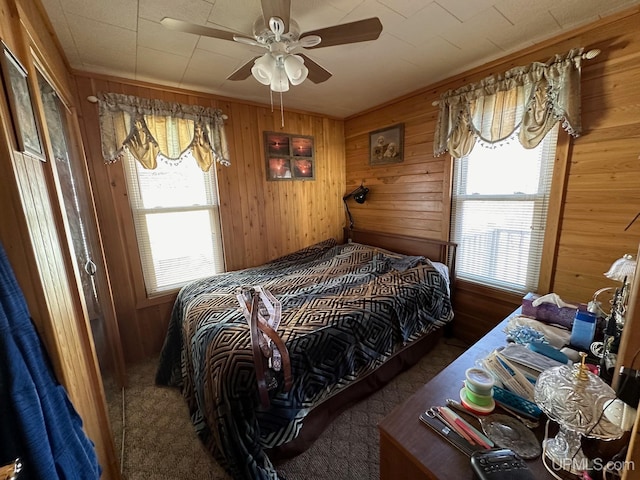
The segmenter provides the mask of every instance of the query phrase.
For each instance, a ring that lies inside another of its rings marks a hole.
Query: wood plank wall
[[[557,162],[567,169],[566,182],[560,209],[557,239],[545,250],[545,260],[551,267],[547,291],[554,291],[567,300],[588,302],[596,289],[614,284],[603,276],[613,261],[625,253],[636,253],[640,239],[640,220],[625,231],[626,226],[640,210],[640,82],[640,9],[636,7],[570,33],[427,87],[410,95],[345,120],[346,158],[346,178],[348,187],[364,183],[372,189],[366,203],[352,208],[355,224],[363,228],[378,226],[385,231],[446,239],[449,231],[450,175],[451,164],[448,155],[438,158],[433,157],[433,140],[437,109],[431,104],[444,92],[516,66],[547,59],[576,47],[599,48],[603,53],[582,65],[582,112],[583,134],[558,151]],[[455,299],[455,334],[471,342],[479,338],[519,304],[521,296],[459,282]],[[405,162],[390,166],[368,166],[368,132],[400,122],[406,125]]]
[[[272,113],[270,106],[250,104],[215,96],[81,73],[77,73],[76,80],[79,98],[84,99],[99,92],[123,93],[148,98],[220,108],[228,117],[225,127],[230,147],[231,167],[217,166],[224,251],[227,270],[234,270],[257,265],[330,237],[341,239],[345,221],[342,202],[345,180],[343,120],[298,112],[285,111],[283,128],[278,108]],[[104,165],[100,151],[97,105],[82,100],[80,112],[92,184],[94,188],[107,261],[111,271],[119,273],[112,286],[126,360],[130,363],[158,354],[162,346],[175,294],[147,299],[143,288],[140,264],[128,201],[122,163]],[[263,139],[264,130],[314,136],[315,150],[315,179],[306,181],[267,181]]]
[[[21,288],[25,295],[31,317],[46,348],[57,378],[65,388],[74,406],[82,418],[85,430],[95,445],[105,480],[120,478],[101,379],[80,287],[74,272],[73,257],[66,239],[62,220],[63,210],[54,181],[55,162],[41,160],[18,152],[11,114],[4,93],[0,97],[0,173],[2,180],[0,191],[0,237]],[[33,92],[38,91],[35,79],[34,55],[39,56],[46,75],[53,79],[59,91],[73,99],[73,83],[63,58],[56,48],[56,41],[48,34],[52,29],[36,4],[29,0],[0,0],[0,37],[28,70],[30,86]],[[43,110],[35,97],[35,113],[42,123]],[[47,135],[43,134],[43,146],[47,149]]]
[[[130,362],[158,352],[173,299],[169,297],[146,301],[140,293],[135,244],[128,211],[121,168],[101,165],[95,106],[83,100],[101,89],[221,107],[228,115],[233,166],[219,171],[227,268],[234,269],[254,265],[330,236],[340,236],[344,220],[340,196],[362,182],[372,190],[365,205],[351,204],[357,227],[446,239],[449,226],[450,159],[431,155],[436,110],[431,104],[444,91],[515,66],[546,59],[576,46],[603,49],[603,54],[583,66],[583,136],[567,145],[567,181],[557,241],[547,253],[554,268],[550,286],[565,298],[586,301],[594,290],[608,284],[601,276],[613,259],[626,252],[636,252],[640,235],[640,221],[623,230],[640,209],[640,174],[637,160],[640,149],[640,35],[640,10],[636,8],[565,36],[462,74],[345,121],[298,112],[286,112],[284,132],[314,135],[316,143],[316,180],[312,182],[267,182],[261,138],[263,130],[280,130],[278,116],[267,107],[211,96],[78,74],[75,85],[50,33],[52,29],[33,0],[0,0],[0,36],[34,75],[29,49],[37,50],[46,69],[65,94],[78,90],[81,101],[73,100],[84,121],[84,140],[99,207],[100,222],[112,271],[121,275],[113,281],[125,351]],[[106,478],[119,478],[95,356],[71,267],[70,254],[63,238],[60,205],[56,204],[50,166],[17,153],[8,107],[3,96],[0,100],[0,170],[4,182],[0,194],[0,237],[26,296],[30,311],[44,340],[57,373],[83,419],[88,434],[96,444]],[[458,333],[472,340],[490,328],[518,303],[519,298],[459,283],[456,305]],[[405,123],[405,161],[401,164],[372,167],[368,165],[368,132],[397,123]]]

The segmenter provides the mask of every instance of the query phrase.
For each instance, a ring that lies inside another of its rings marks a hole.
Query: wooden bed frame
[[[440,328],[407,346],[395,354],[379,368],[311,410],[304,420],[303,426],[297,438],[283,445],[267,450],[269,457],[276,462],[302,453],[309,448],[325,429],[338,415],[358,402],[383,387],[400,373],[414,365],[437,344],[443,335],[444,328]],[[455,258],[457,244],[452,242],[353,229],[345,229],[344,244],[350,241],[382,248],[407,255],[420,255],[447,265],[450,273],[450,287],[453,291],[455,275]]]
[[[388,233],[344,228],[344,243],[350,241],[375,246],[406,255],[421,255],[431,260],[443,263],[448,266],[451,280],[455,280],[455,268],[457,243],[435,239],[421,238]]]

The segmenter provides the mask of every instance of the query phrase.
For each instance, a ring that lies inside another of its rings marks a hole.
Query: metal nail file
[[[469,456],[475,451],[484,450],[484,447],[477,445],[473,445],[443,423],[439,419],[430,417],[424,411],[419,418],[424,423],[466,455]]]

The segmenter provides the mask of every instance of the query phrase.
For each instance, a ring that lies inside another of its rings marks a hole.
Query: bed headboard
[[[355,229],[344,228],[345,242],[350,239],[354,242],[380,247],[391,251],[408,255],[421,255],[432,260],[446,264],[449,268],[450,276],[453,282],[455,278],[455,271],[456,253],[457,243],[435,239],[421,238],[382,232],[377,232]]]

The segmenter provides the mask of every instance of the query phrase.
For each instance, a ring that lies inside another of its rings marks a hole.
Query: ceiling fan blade
[[[216,38],[233,41],[235,36],[239,36],[236,33],[195,24],[173,18],[165,17],[160,22],[164,27],[172,30],[204,36]]]
[[[251,70],[253,66],[256,59],[261,57],[257,56],[252,59],[237,69],[231,74],[226,79],[234,81],[244,80],[251,76]]]
[[[319,35],[323,40],[316,46],[307,48],[319,48],[366,41],[377,39],[382,31],[382,25],[380,20],[376,17],[362,20],[334,26],[307,32],[301,35],[301,39],[308,35]]]
[[[331,73],[305,55],[303,54],[298,54],[304,59],[304,63],[308,70],[308,74],[307,78],[314,83],[318,84],[323,82],[329,79],[332,75]]]
[[[280,18],[284,24],[284,33],[289,32],[290,12],[291,9],[290,4],[290,0],[261,0],[262,9],[265,25],[269,27],[269,22],[270,18],[275,17]]]

